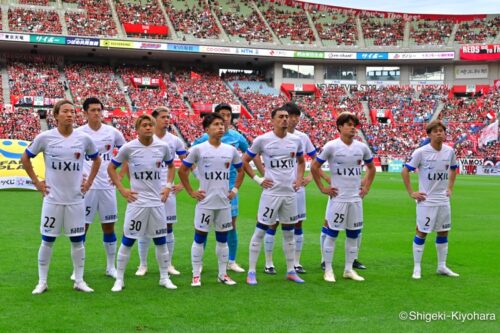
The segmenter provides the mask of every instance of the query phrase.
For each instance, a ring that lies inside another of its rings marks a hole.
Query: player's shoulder
[[[309,136],[303,132],[298,130],[293,130],[295,131],[291,134],[293,134],[301,138],[309,138]]]
[[[237,150],[234,146],[226,143],[221,143],[221,148],[224,148],[222,149],[230,151]]]
[[[354,143],[355,147],[359,147],[363,149],[368,148],[368,145],[361,141],[357,140],[353,140],[353,145]]]
[[[81,130],[75,130],[73,133],[74,137],[78,139],[91,140],[92,142],[92,138],[90,134],[85,131]]]

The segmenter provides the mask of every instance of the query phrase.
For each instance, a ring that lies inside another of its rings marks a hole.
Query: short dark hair
[[[216,113],[220,113],[221,110],[226,110],[230,111],[231,116],[231,120],[233,120],[234,116],[231,105],[230,105],[226,103],[221,103],[216,106],[215,105],[214,112]]]
[[[168,114],[169,110],[167,107],[159,106],[161,107],[157,107],[152,111],[151,115],[156,119],[158,117],[161,112],[167,112]]]
[[[295,115],[300,116],[302,112],[301,111],[300,107],[296,104],[292,102],[287,102],[281,107],[284,109],[290,114],[288,115]]]
[[[353,122],[355,126],[357,126],[361,123],[360,122],[358,118],[355,114],[348,112],[342,112],[337,119],[336,122],[337,129],[350,121],[352,121]]]
[[[221,115],[217,113],[209,113],[204,116],[202,122],[203,129],[205,130],[217,119],[219,119],[223,121],[224,123],[224,119]]]
[[[84,100],[83,107],[84,111],[88,111],[90,104],[99,104],[101,105],[101,109],[104,110],[104,106],[103,104],[98,98],[94,97],[90,97]]]
[[[446,126],[439,120],[432,120],[426,127],[426,133],[429,134],[436,128],[441,127],[446,133]]]
[[[284,111],[288,113],[288,110],[283,106],[278,108],[277,108],[273,110],[272,109],[271,116],[273,118],[274,118],[277,112],[282,111]]]

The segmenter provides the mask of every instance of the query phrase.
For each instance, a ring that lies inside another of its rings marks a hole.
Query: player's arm
[[[237,167],[235,166],[237,173],[237,175],[234,186],[230,191],[228,197],[229,200],[232,200],[237,194],[243,182],[244,176],[245,174],[244,169],[241,164],[239,167]]]
[[[376,169],[374,164],[372,160],[371,162],[367,163],[366,166],[366,174],[363,180],[360,192],[359,193],[360,197],[363,198],[367,195],[370,189],[376,174]]]
[[[410,196],[411,197],[415,199],[419,202],[424,201],[426,197],[425,193],[417,192],[414,191],[411,184],[410,175],[410,170],[406,164],[403,168],[403,169],[401,174],[403,179],[403,182],[407,191]]]
[[[335,197],[338,193],[337,189],[330,186],[326,186],[322,183],[321,170],[322,172],[321,167],[324,162],[325,161],[320,160],[317,158],[312,162],[311,169],[311,173],[314,180],[318,188],[321,192],[330,196],[331,197]]]
[[[167,182],[166,186],[163,190],[162,188],[161,197],[161,201],[165,203],[169,195],[173,188],[173,183],[175,175],[175,169],[173,159],[171,161],[167,162]]]
[[[261,156],[259,153],[253,160],[254,163],[257,169],[262,177],[265,175],[265,170],[264,166],[262,162]]]
[[[451,167],[449,171],[449,178],[447,192],[447,196],[450,197],[451,197],[453,189],[457,174],[457,168],[455,167]]]
[[[119,192],[127,201],[129,203],[133,202],[137,200],[137,192],[133,192],[132,190],[125,188],[121,182],[121,180],[116,170],[120,165],[120,163],[116,162],[113,159],[112,161],[108,166],[107,171],[109,176],[111,180],[118,190]]]
[[[300,154],[300,156],[297,156],[297,177],[294,183],[294,189],[297,191],[302,185],[304,181],[305,164],[305,160],[303,154]]]
[[[128,161],[125,161],[121,166],[119,174],[120,182],[126,174],[129,179],[130,179],[128,164]]]
[[[319,171],[321,179],[325,180],[329,185],[331,182],[331,178],[320,168]],[[312,180],[313,182],[313,177],[312,173],[310,173],[305,177],[304,178],[303,185],[304,187],[308,185]],[[317,155],[315,151],[314,154],[308,154],[311,158],[311,167]]]
[[[102,160],[101,162],[101,157],[100,157],[97,152],[96,155],[90,156],[88,157],[93,160],[89,176],[85,179],[83,184],[82,185],[82,192],[85,193],[89,190],[92,185],[95,178],[99,170]]]
[[[32,181],[38,192],[39,191],[44,196],[48,195],[50,186],[46,185],[45,181],[40,181],[37,176],[33,168],[32,161],[31,163],[31,158],[26,151],[22,154],[21,160],[24,170],[25,170]]]
[[[181,192],[184,188],[182,184],[183,183],[180,183],[173,186],[173,193],[175,194]],[[177,152],[178,156],[181,161],[185,159],[187,155],[187,152],[186,154],[185,150],[183,154],[179,154],[179,152]],[[194,175],[194,172],[193,173]]]
[[[194,191],[190,183],[189,178],[189,173],[191,169],[192,165],[193,164],[189,162],[185,160],[182,161],[182,165],[179,169],[178,174],[182,184],[186,190],[189,195],[199,201],[203,200],[205,197],[205,191],[202,190]]]
[[[243,167],[246,174],[263,188],[271,188],[273,185],[273,181],[270,179],[266,179],[257,175],[256,174],[253,170],[250,164],[251,160],[252,161],[256,155],[255,156],[251,156],[252,153],[247,150],[247,151],[242,157]]]

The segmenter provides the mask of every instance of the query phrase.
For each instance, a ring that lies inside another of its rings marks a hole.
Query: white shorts
[[[167,224],[173,224],[177,223],[176,208],[176,195],[172,193],[170,193],[167,200],[164,205],[165,209],[166,221]]]
[[[124,235],[129,238],[135,239],[144,238],[142,237],[155,238],[161,237],[167,235],[167,227],[165,221],[165,210],[163,206],[151,207],[140,207],[128,205],[126,209],[124,224]]]
[[[427,233],[434,231],[440,232],[441,231],[447,231],[451,229],[451,212],[450,205],[438,206],[425,206],[417,205],[416,211],[417,221],[417,227],[420,232]]]
[[[194,223],[195,229],[204,232],[210,232],[210,226],[214,224],[215,231],[220,232],[225,232],[233,229],[232,222],[231,211],[230,207],[222,209],[209,209],[195,207],[195,218]]]
[[[82,203],[70,205],[62,205],[43,202],[41,218],[40,231],[43,236],[57,237],[61,234],[61,230],[64,229],[64,234],[69,237],[80,236],[85,234],[85,215],[84,204],[82,200]]]
[[[325,218],[327,222],[330,229],[335,230],[358,230],[363,228],[363,212],[362,201],[354,202],[337,202],[329,199],[326,211],[326,215]]]
[[[89,190],[85,195],[85,220],[87,224],[92,224],[95,215],[98,211],[101,223],[113,223],[117,221],[117,204],[116,193],[115,189],[103,190],[95,189],[97,190]]]
[[[296,195],[288,196],[278,196],[268,195],[263,193],[260,198],[257,221],[260,223],[267,225],[275,225],[278,216],[280,224],[294,224],[298,222],[297,207],[297,199]]]

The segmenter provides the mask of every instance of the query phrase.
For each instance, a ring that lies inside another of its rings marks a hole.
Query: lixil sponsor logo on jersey
[[[295,159],[280,159],[278,160],[271,160],[270,163],[271,168],[276,169],[285,169],[294,168],[295,166]]]
[[[205,172],[204,175],[206,180],[229,180],[229,172],[223,171],[212,171],[210,172]]]
[[[357,167],[352,167],[354,168],[338,168],[337,171],[337,175],[342,176],[360,176],[361,174],[361,168]]]
[[[55,170],[66,171],[80,171],[80,163],[76,163],[71,161],[68,162],[64,161],[55,162],[57,161],[52,161],[51,167]]]
[[[140,172],[134,172],[134,176],[136,180],[159,180],[161,179],[160,174],[160,172],[156,171],[142,171]]]
[[[448,173],[442,172],[437,172],[435,173],[429,173],[427,178],[428,178],[429,181],[441,181],[448,180]]]

